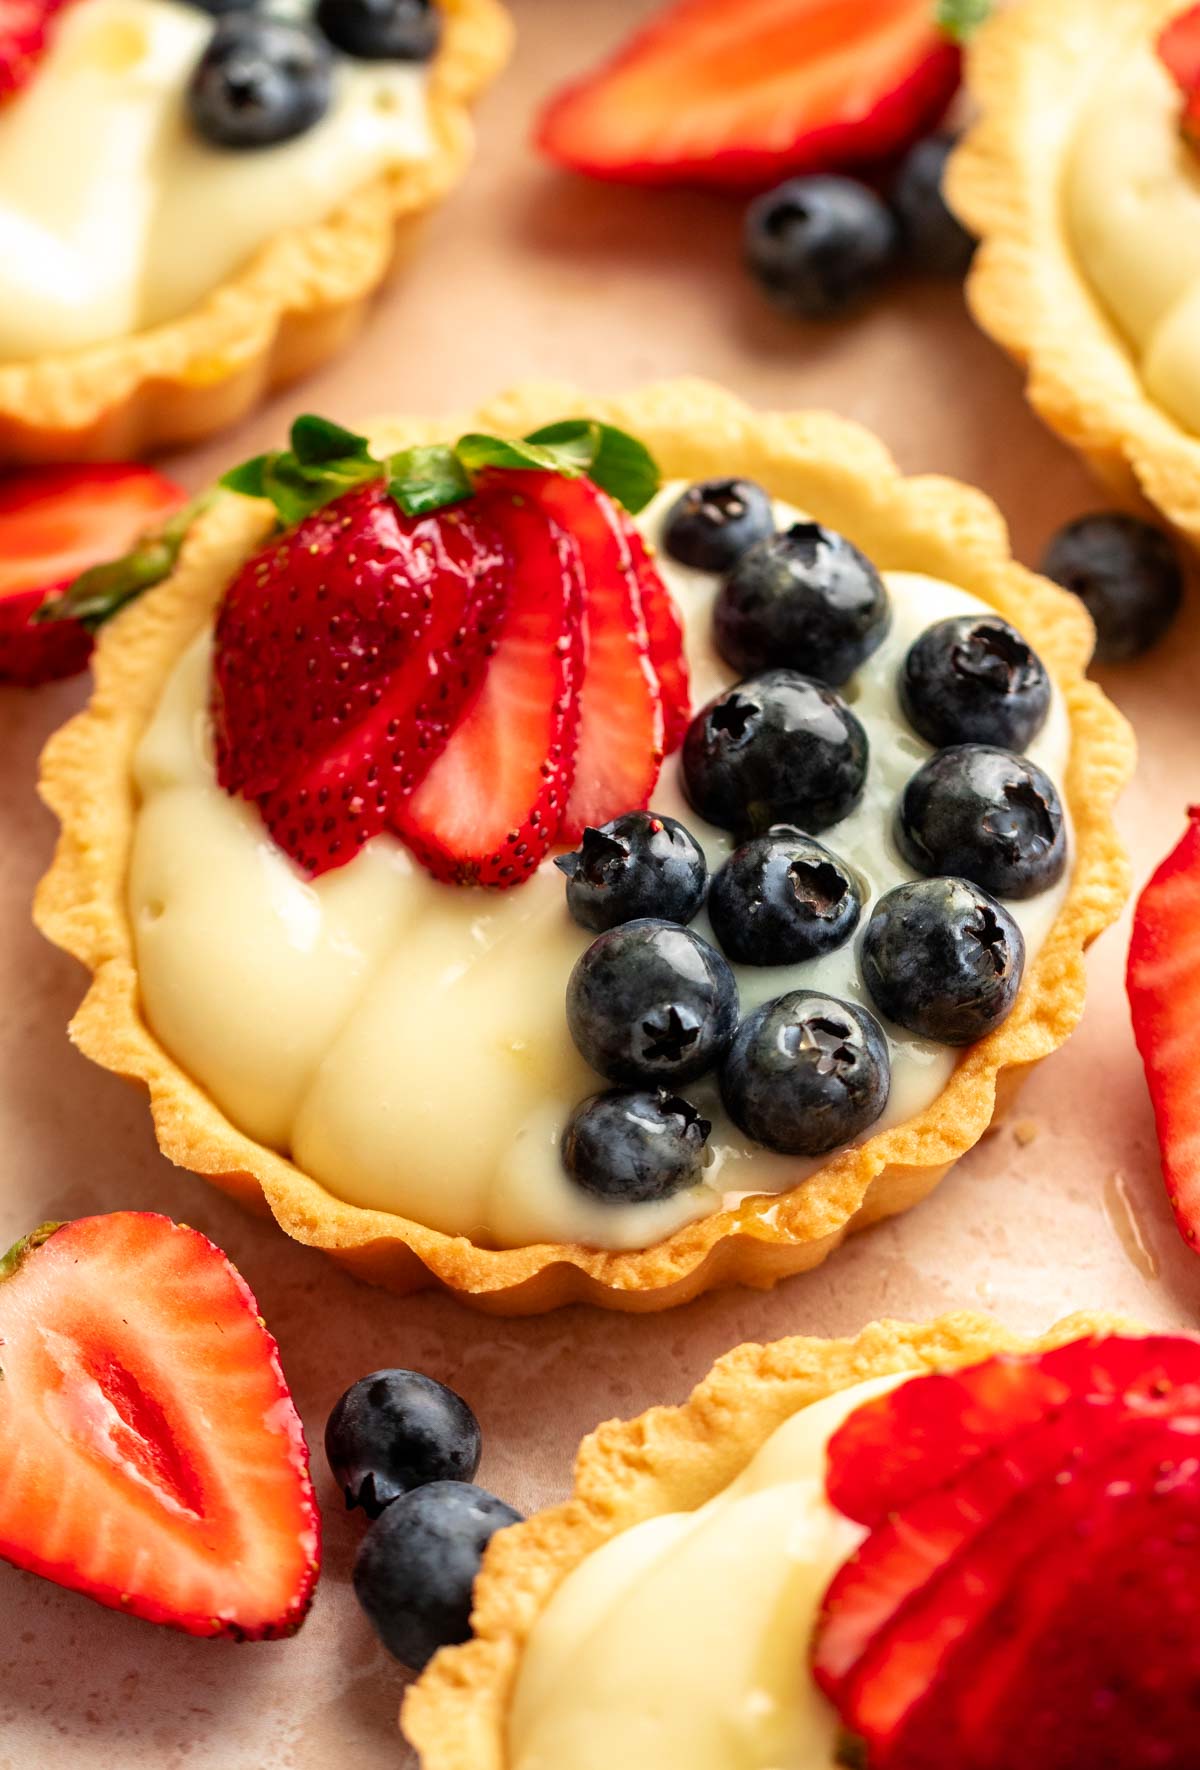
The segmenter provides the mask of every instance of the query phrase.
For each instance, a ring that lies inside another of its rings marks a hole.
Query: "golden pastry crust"
[[[744,472],[849,536],[883,569],[921,571],[959,583],[1017,623],[1044,658],[1065,699],[1073,733],[1065,791],[1075,830],[1074,868],[1068,897],[1005,1025],[964,1054],[947,1088],[929,1110],[837,1157],[790,1193],[757,1197],[690,1225],[645,1251],[615,1253],[559,1243],[491,1251],[390,1214],[342,1203],[283,1157],[239,1133],[160,1046],[142,1019],[125,887],[135,812],[131,760],[172,665],[210,616],[236,564],[262,536],[270,519],[264,506],[232,498],[221,500],[188,539],[176,575],[121,616],[100,638],[91,705],[49,742],[43,761],[42,791],[64,825],[56,860],[38,892],[35,915],[43,932],[90,968],[95,978],[70,1030],[77,1046],[95,1061],[148,1087],[160,1146],[170,1158],[248,1201],[264,1201],[290,1236],[328,1251],[360,1276],[402,1292],[438,1283],[478,1307],[506,1314],[535,1313],[580,1299],[635,1312],[671,1307],[715,1286],[742,1283],[762,1288],[820,1263],[850,1231],[902,1211],[925,1196],[953,1162],[980,1139],[1022,1072],[1061,1044],[1079,1019],[1085,994],[1083,949],[1116,917],[1128,893],[1128,865],[1112,823],[1112,806],[1132,767],[1134,741],[1124,720],[1084,675],[1093,634],[1080,602],[1012,561],[1002,517],[984,495],[942,477],[904,480],[880,443],[856,425],[822,414],[758,414],[710,384],[686,381],[661,384],[626,398],[595,400],[563,388],[530,386],[507,395],[471,419],[379,425],[374,434],[390,448],[479,428],[519,434],[564,415],[589,412],[643,437],[669,476]]]
[[[986,1316],[962,1313],[924,1324],[874,1323],[853,1340],[787,1339],[767,1345],[746,1344],[720,1359],[682,1407],[655,1407],[632,1422],[609,1421],[583,1441],[577,1457],[572,1498],[494,1537],[475,1588],[472,1641],[440,1652],[404,1698],[402,1729],[419,1754],[422,1770],[506,1770],[506,1714],[522,1649],[555,1590],[577,1565],[615,1536],[656,1515],[699,1508],[730,1484],[777,1428],[800,1409],[848,1387],[899,1372],[919,1373],[969,1365],[1000,1352],[1038,1351],[1104,1331],[1141,1331],[1113,1318],[1081,1314],[1061,1323],[1040,1340],[1026,1341]]]
[[[1062,181],[1067,156],[1098,73],[1120,53],[1122,43],[1147,42],[1181,9],[1182,0],[1040,0],[999,12],[980,32],[969,53],[967,83],[981,115],[950,163],[946,188],[954,209],[982,241],[966,289],[977,323],[1027,369],[1027,394],[1034,408],[1119,493],[1144,496],[1193,542],[1200,543],[1200,440],[1150,398],[1128,345],[1078,266],[1062,217]]]
[[[349,342],[395,258],[414,240],[420,220],[461,180],[474,144],[467,107],[501,71],[510,50],[513,29],[499,0],[439,0],[446,14],[442,44],[429,70],[429,117],[434,149],[426,159],[395,168],[358,190],[338,211],[315,225],[280,232],[246,267],[183,317],[126,338],[59,356],[0,365],[0,464],[133,457],[169,446],[188,445],[240,419],[271,390],[315,368]]]

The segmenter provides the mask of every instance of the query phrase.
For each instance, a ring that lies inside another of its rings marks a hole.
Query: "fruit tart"
[[[976,36],[968,56],[968,83],[981,115],[949,166],[948,189],[953,207],[982,242],[967,288],[979,324],[1028,368],[1028,394],[1038,413],[1120,491],[1140,493],[1193,541],[1200,540],[1200,355],[1196,344],[1200,290],[1200,8],[1183,0],[1044,0],[1000,11]]]
[[[497,73],[507,53],[510,26],[497,0],[298,0],[275,12],[239,0],[22,0],[0,24],[0,462],[114,458],[196,440],[241,417],[262,394],[324,361],[350,338],[399,247],[463,173],[472,147],[467,105]]]
[[[736,1280],[762,1286],[821,1262],[847,1233],[916,1203],[985,1131],[1014,1079],[1065,1039],[1083,1007],[1083,949],[1118,913],[1128,882],[1110,811],[1133,758],[1128,727],[1084,674],[1092,633],[1079,601],[1013,563],[999,515],[980,494],[941,478],[905,481],[869,434],[824,415],[757,415],[712,386],[683,381],[610,402],[536,387],[503,398],[464,432],[444,422],[379,424],[368,440],[315,417],[297,421],[290,448],[239,467],[187,536],[171,576],[102,631],[93,703],[48,746],[42,785],[64,834],[37,903],[40,926],[95,973],[72,1036],[94,1060],[147,1086],[161,1145],[170,1158],[271,1209],[287,1232],[399,1290],[437,1283],[495,1311],[533,1312],[576,1299],[650,1311]]]
[[[402,1721],[425,1770],[771,1770],[833,1770],[836,1764],[888,1770],[1013,1770],[1013,1719],[1019,1720],[1019,1763],[1047,1770],[1130,1770],[1135,1764],[1182,1770],[1194,1766],[1200,1516],[1200,1341],[1077,1316],[1035,1343],[1021,1342],[987,1317],[954,1315],[926,1325],[874,1324],[853,1341],[791,1340],[741,1348],[720,1361],[686,1404],[603,1426],[581,1446],[572,1499],[494,1537],[475,1585],[474,1641],[442,1651],[407,1697]]]

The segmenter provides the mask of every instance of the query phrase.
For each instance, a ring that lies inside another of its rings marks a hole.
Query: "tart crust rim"
[[[44,935],[80,960],[94,975],[69,1031],[75,1044],[97,1064],[146,1086],[162,1153],[248,1203],[266,1206],[294,1239],[325,1249],[361,1276],[402,1292],[438,1284],[478,1307],[504,1314],[537,1313],[576,1300],[643,1312],[674,1306],[718,1284],[745,1283],[760,1289],[821,1262],[850,1231],[915,1204],[984,1133],[1022,1072],[1063,1042],[1083,1011],[1085,948],[1118,914],[1129,892],[1129,866],[1112,821],[1112,806],[1130,771],[1135,748],[1128,724],[1084,673],[1092,642],[1092,624],[1078,600],[1012,561],[1000,512],[981,492],[942,478],[903,479],[882,444],[858,425],[824,414],[758,414],[709,383],[679,380],[616,399],[592,399],[554,385],[520,387],[457,426],[519,433],[582,409],[642,436],[671,476],[735,470],[765,480],[774,491],[848,533],[886,569],[922,569],[972,590],[1024,628],[1058,682],[1072,723],[1072,753],[1063,790],[1074,824],[1074,872],[1065,902],[1005,1024],[965,1053],[944,1092],[922,1114],[839,1155],[792,1191],[755,1197],[701,1219],[646,1250],[612,1252],[556,1242],[496,1250],[336,1198],[284,1157],[239,1132],[159,1044],[142,1019],[125,888],[135,811],[130,760],[170,667],[207,619],[237,563],[268,533],[273,512],[252,500],[224,497],[192,530],[173,576],[123,613],[100,637],[90,705],[50,739],[42,758],[41,793],[63,825],[54,861],[39,888],[33,914]],[[443,419],[374,427],[386,446],[436,440],[457,427]]]

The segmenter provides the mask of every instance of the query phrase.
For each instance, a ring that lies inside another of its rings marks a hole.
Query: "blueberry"
[[[942,190],[947,162],[958,141],[952,134],[936,134],[916,143],[904,160],[892,188],[891,201],[898,222],[903,249],[916,268],[933,274],[963,279],[975,253],[976,242],[948,207]]]
[[[703,819],[742,835],[760,833],[780,822],[818,833],[843,819],[859,803],[865,783],[870,748],[861,723],[833,690],[791,670],[777,669],[749,678],[711,701],[691,722],[682,750],[683,779],[688,799]]]
[[[1103,663],[1126,662],[1142,655],[1161,640],[1176,617],[1183,599],[1183,575],[1175,549],[1162,531],[1134,516],[1117,512],[1085,516],[1065,526],[1051,541],[1040,565],[1041,572],[1081,598],[1097,629],[1096,659]]]
[[[999,1026],[1011,1011],[1021,984],[1025,951],[1021,930],[1007,910],[991,895],[966,879],[939,877],[902,885],[885,895],[874,907],[863,938],[860,957],[863,978],[880,1013],[920,1037],[955,1046],[973,1043]]]
[[[343,1492],[348,1509],[359,1505],[374,1518],[401,1495],[428,1482],[446,1480],[471,1481],[482,1453],[479,1425],[469,1406],[453,1391],[425,1375],[404,1369],[384,1369],[360,1379],[343,1394],[331,1412],[325,1431],[325,1450],[330,1469]]]
[[[721,1093],[730,1116],[743,1131],[767,1147],[783,1153],[816,1157],[856,1138],[879,1118],[890,1095],[890,1067],[886,1036],[869,1011],[813,990],[798,990],[763,1005],[741,1023],[721,1072]]]
[[[405,1666],[420,1671],[440,1648],[468,1640],[473,1587],[488,1542],[497,1531],[522,1521],[519,1513],[484,1489],[460,1481],[437,1481],[406,1494],[387,1507],[362,1540],[354,1565],[353,1580],[356,1597],[386,1648]]]
[[[778,666],[791,668],[836,687],[844,683],[881,644],[890,626],[890,601],[881,577],[867,558],[845,538],[813,522],[798,522],[754,546],[737,562],[718,592],[714,608],[715,639],[721,655],[741,674]]]
[[[625,814],[598,828],[585,828],[580,848],[559,858],[555,863],[567,878],[567,904],[572,917],[582,927],[598,932],[637,918],[656,917],[665,921],[688,923],[703,903],[707,884],[707,867],[703,851],[684,825],[675,819],[643,810]]]
[[[713,479],[693,484],[680,496],[667,515],[663,533],[663,546],[669,555],[682,564],[708,573],[726,572],[749,547],[774,532],[773,504],[765,491],[753,481],[734,479]]]
[[[727,956],[736,963],[765,966],[799,963],[836,949],[848,939],[858,923],[862,907],[862,891],[852,872],[819,842],[787,827],[774,829],[738,848],[715,876],[710,890],[708,909],[713,928]]]
[[[906,717],[917,732],[936,747],[978,741],[1023,751],[1043,727],[1051,701],[1051,682],[1042,661],[1015,629],[997,615],[968,615],[941,620],[925,630],[909,649],[901,676],[900,695]]]
[[[575,1110],[563,1136],[563,1161],[568,1174],[581,1188],[610,1204],[637,1204],[658,1201],[699,1183],[703,1176],[705,1147],[712,1126],[686,1100],[662,1090],[643,1091],[614,1090],[589,1097]]]
[[[220,147],[249,149],[275,145],[300,135],[315,125],[327,111],[332,97],[332,54],[320,33],[299,22],[263,17],[251,12],[237,11],[222,16],[188,83],[186,102],[193,127],[209,142]]]
[[[661,920],[639,919],[601,934],[575,964],[567,985],[567,1017],[572,1038],[589,1065],[615,1083],[676,1085],[692,1080],[715,1066],[727,1047],[736,1026],[738,1006],[736,982],[725,959],[690,930]]]
[[[910,864],[927,875],[960,875],[1000,897],[1024,899],[1042,892],[1058,880],[1065,868],[1067,851],[1064,817],[1057,790],[1042,769],[1005,749],[979,745],[961,745],[939,751],[909,780],[902,795],[896,825],[897,845]]]
[[[422,62],[431,59],[439,46],[441,31],[441,12],[433,0],[318,0],[315,16],[319,28],[336,48],[357,59]]]
[[[791,179],[755,200],[746,214],[744,244],[747,265],[771,300],[786,311],[803,318],[820,319],[839,315],[872,293],[892,264],[897,248],[897,225],[887,206],[867,187],[847,177],[824,175]]]

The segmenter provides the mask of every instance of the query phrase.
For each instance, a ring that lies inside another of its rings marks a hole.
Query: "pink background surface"
[[[326,1567],[312,1617],[295,1641],[250,1647],[192,1642],[115,1616],[30,1577],[0,1566],[0,1768],[143,1765],[175,1770],[316,1770],[337,1762],[363,1770],[408,1763],[394,1727],[404,1675],[375,1644],[348,1583],[360,1526],[342,1513],[319,1451],[325,1415],[344,1385],[379,1364],[410,1364],[455,1384],[479,1411],[487,1445],[480,1480],[527,1510],[564,1495],[577,1439],[601,1419],[685,1394],[717,1355],[741,1341],[797,1332],[848,1333],[879,1315],[925,1316],[956,1307],[989,1308],[1016,1328],[1034,1330],[1079,1307],[1123,1310],[1149,1324],[1198,1325],[1200,1265],[1176,1235],[1161,1187],[1153,1130],[1121,985],[1127,925],[1106,936],[1092,954],[1089,1011],[1075,1039],[1031,1079],[1014,1115],[914,1214],[860,1237],[823,1269],[765,1296],[733,1292],[640,1320],[577,1309],[513,1324],[472,1315],[440,1297],[399,1300],[360,1286],[157,1155],[143,1099],[72,1052],[64,1030],[83,988],[80,971],[33,933],[27,907],[55,837],[32,785],[40,744],[85,696],[79,682],[28,694],[0,690],[0,1164],[0,1247],[40,1220],[124,1207],[162,1209],[199,1226],[229,1251],[258,1295],[307,1423],[326,1520]],[[481,113],[479,162],[469,183],[431,224],[421,257],[381,302],[357,351],[226,439],[173,465],[190,485],[278,438],[299,403],[351,422],[381,411],[461,412],[522,377],[565,379],[605,391],[680,372],[709,374],[762,407],[830,406],[879,430],[908,471],[945,471],[985,486],[1010,517],[1017,553],[1031,562],[1059,522],[1104,500],[1072,458],[1026,412],[1017,375],[970,325],[957,288],[902,284],[862,319],[827,331],[796,328],[767,312],[738,269],[738,207],[718,199],[597,189],[544,170],[525,144],[536,99],[650,9],[647,0],[583,7],[566,0],[517,0],[518,59]],[[1142,764],[1120,812],[1140,883],[1180,833],[1185,800],[1200,791],[1196,661],[1200,656],[1200,601],[1197,596],[1161,653],[1105,681],[1140,733]]]

